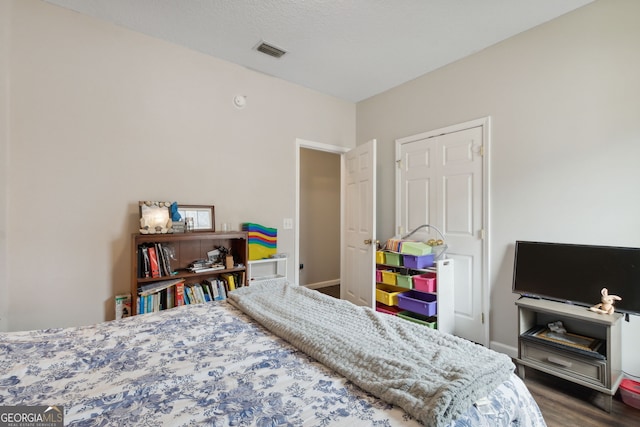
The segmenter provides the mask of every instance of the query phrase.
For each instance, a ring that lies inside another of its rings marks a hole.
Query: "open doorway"
[[[297,167],[296,230],[295,257],[297,265],[295,269],[295,283],[314,289],[320,289],[333,296],[339,296],[340,272],[341,198],[341,154],[349,150],[345,148],[297,140]]]

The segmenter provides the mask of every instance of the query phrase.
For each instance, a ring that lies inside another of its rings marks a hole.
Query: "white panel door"
[[[343,215],[342,225],[343,229],[341,265],[341,299],[345,299],[355,304],[371,307],[375,307],[375,263],[376,219],[375,215],[376,203],[376,176],[375,172],[376,160],[376,141],[372,140],[348,152],[343,155],[343,187],[342,191],[343,197],[342,205]]]
[[[446,133],[434,132],[434,136],[424,134],[398,140],[398,162],[399,160],[397,218],[400,234],[405,234],[423,224],[436,225],[443,233],[448,246],[447,257],[455,260],[454,277],[455,334],[479,343],[488,345],[483,312],[483,243],[481,234],[483,227],[483,187],[482,160],[483,130],[481,126]],[[440,237],[428,227],[413,235],[412,239],[426,240]]]

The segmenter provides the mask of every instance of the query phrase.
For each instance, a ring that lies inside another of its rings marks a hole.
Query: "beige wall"
[[[322,151],[300,148],[300,236],[299,263],[304,263],[304,269],[300,271],[299,284],[304,285],[330,285],[339,280],[340,272],[340,155]]]
[[[296,137],[349,148],[355,145],[355,105],[177,46],[92,19],[37,0],[9,1],[11,21],[10,52],[0,52],[9,66],[11,90],[8,177],[8,201],[0,199],[9,223],[8,244],[8,330],[87,324],[113,318],[113,295],[129,290],[130,234],[137,230],[137,200],[175,200],[184,204],[214,204],[217,224],[250,221],[278,228],[278,250],[294,253],[294,230],[281,230],[282,219],[295,217],[295,175]],[[231,104],[235,94],[247,95],[248,106],[240,111]],[[290,262],[289,277],[293,277],[293,266]]]
[[[382,240],[394,234],[394,139],[486,116],[492,117],[490,156],[490,322],[492,347],[514,351],[516,345],[517,321],[511,284],[514,243],[516,239],[629,246],[640,246],[640,198],[637,193],[640,182],[640,78],[640,28],[637,24],[640,2],[633,0],[601,0],[401,86],[362,102],[357,105],[357,142],[378,138],[378,236]],[[623,324],[624,348],[623,364],[640,376],[637,340],[640,318],[632,315],[632,322]],[[599,295],[592,295],[594,304],[599,301]]]
[[[11,3],[2,1],[0,5],[0,330],[6,330],[8,323],[8,285],[7,262],[7,186],[9,123],[9,70],[8,61],[4,60],[8,55],[10,24],[10,10]]]

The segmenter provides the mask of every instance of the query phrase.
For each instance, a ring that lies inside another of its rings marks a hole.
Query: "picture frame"
[[[187,231],[215,231],[215,207],[211,205],[178,205],[178,212],[187,223]],[[193,218],[193,228],[189,230],[190,224],[189,218]]]
[[[594,352],[598,351],[602,343],[599,339],[566,332],[562,333],[553,332],[548,328],[540,328],[540,329],[532,333],[531,336],[540,339],[585,351],[589,351]]]
[[[170,233],[171,228],[170,217],[171,219],[170,210],[171,202],[149,201],[139,201],[140,227],[140,234],[161,234]]]

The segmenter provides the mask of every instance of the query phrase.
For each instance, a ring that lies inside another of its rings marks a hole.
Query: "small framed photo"
[[[215,231],[215,210],[214,206],[204,205],[178,205],[178,211],[182,218],[187,223],[187,231]]]
[[[139,201],[140,223],[140,232],[143,234],[161,234],[168,233],[171,228],[170,217],[170,210],[171,202],[145,201]]]

